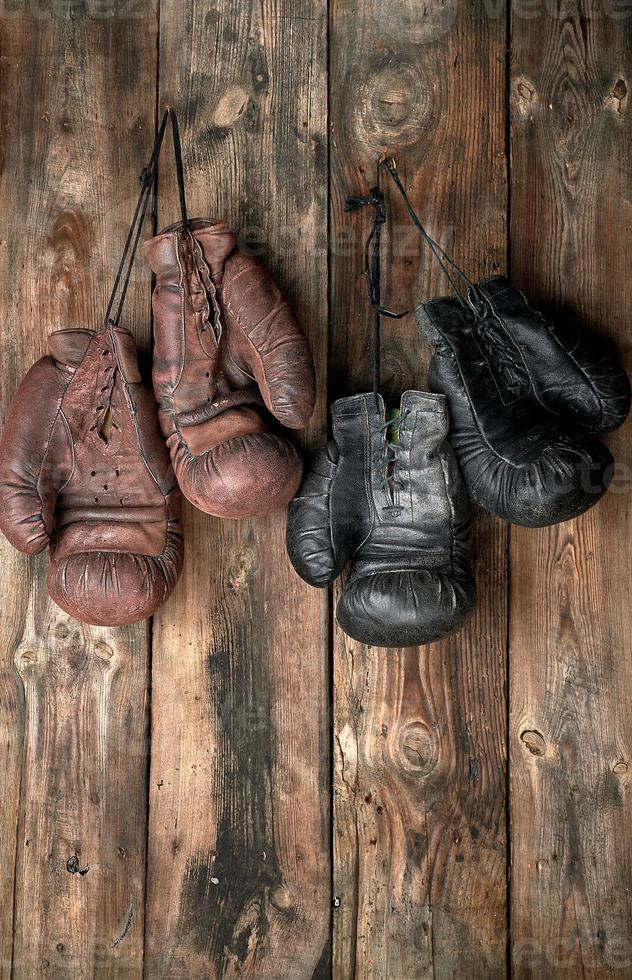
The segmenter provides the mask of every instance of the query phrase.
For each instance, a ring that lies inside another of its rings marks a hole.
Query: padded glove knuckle
[[[609,340],[595,335],[567,316],[551,323],[540,313],[531,308],[526,297],[503,276],[495,276],[478,286],[503,324],[508,335],[518,347],[536,396],[544,406],[567,421],[593,432],[606,432],[621,426],[629,413],[631,396],[629,380]]]
[[[47,581],[49,594],[55,603],[75,618],[98,626],[118,626],[131,624],[150,617],[167,599],[175,586],[181,569],[183,548],[181,533],[176,524],[170,524],[163,553],[157,556],[119,552],[76,552],[56,558],[53,550]]]
[[[267,512],[285,506],[299,486],[302,470],[302,462],[294,446],[287,440],[270,433],[257,432],[229,440],[196,458],[185,452],[181,463],[176,457],[181,489],[187,498],[202,511],[224,518],[240,518]]]
[[[473,607],[475,599],[475,589],[469,568],[453,567],[450,574],[428,570],[382,572],[360,577],[352,577],[345,587],[337,607],[337,619],[343,630],[357,641],[373,645],[402,647],[432,643],[448,635],[467,618]]]

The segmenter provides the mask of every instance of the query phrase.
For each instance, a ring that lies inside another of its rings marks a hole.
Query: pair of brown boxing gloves
[[[157,280],[153,297],[154,324],[153,397],[141,382],[134,339],[111,318],[101,332],[81,328],[61,330],[50,337],[49,354],[35,364],[19,387],[8,412],[0,445],[0,529],[18,550],[32,555],[49,547],[48,587],[51,598],[75,619],[95,625],[126,625],[151,616],[173,591],[183,562],[183,539],[180,517],[180,490],[199,510],[221,517],[259,516],[286,505],[296,492],[301,479],[302,461],[281,426],[298,430],[311,418],[315,399],[315,374],[308,343],[274,281],[258,260],[239,249],[225,222],[199,219],[175,224],[145,243],[145,253]]]

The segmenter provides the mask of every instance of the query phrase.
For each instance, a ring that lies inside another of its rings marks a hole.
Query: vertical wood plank
[[[46,556],[28,560],[2,542],[3,591],[0,612],[0,714],[3,773],[3,804],[0,817],[0,845],[2,849],[1,976],[27,980],[45,976],[82,978],[140,976],[142,969],[146,820],[146,776],[147,628],[95,629],[81,626],[48,601],[45,586]],[[4,78],[0,94],[0,193],[5,215],[0,254],[0,292],[3,299],[1,401],[3,414],[23,374],[46,349],[47,333],[65,326],[99,327],[136,192],[137,178],[154,131],[156,15],[154,0],[142,0],[131,14],[93,17],[74,2],[16,6],[0,14],[0,46]],[[144,272],[135,278],[128,301],[127,322],[140,339],[147,340],[149,276]]]
[[[0,980],[9,980],[12,966],[14,897],[20,794],[21,766],[24,729],[24,705],[22,688],[13,661],[13,652],[19,644],[21,634],[20,623],[24,620],[25,604],[21,587],[26,578],[23,564],[12,552],[7,542],[0,545],[0,554],[4,571],[1,599],[3,613],[0,624],[0,763],[5,780],[2,793],[2,805],[0,809],[0,856],[3,872],[0,884]]]
[[[148,975],[173,978],[242,977],[299,979],[327,975],[329,914],[329,754],[327,704],[327,596],[308,588],[295,575],[285,554],[283,513],[259,521],[218,521],[188,507],[184,517],[188,551],[184,576],[170,605],[156,618],[153,647],[152,746],[147,944]],[[225,216],[246,240],[261,246],[263,257],[292,301],[311,341],[321,381],[325,373],[327,314],[327,269],[326,0],[276,0],[183,4],[162,0],[160,94],[181,113],[190,215]],[[160,220],[165,225],[179,217],[172,164],[162,164]],[[324,392],[309,434],[314,444],[323,440]]]
[[[512,598],[510,614],[511,690],[510,744],[511,778],[513,964],[516,977],[588,976],[600,978],[632,975],[632,868],[630,770],[632,750],[630,560],[630,425],[606,439],[619,462],[613,490],[597,507],[579,520],[542,531],[511,530]],[[630,370],[632,363],[629,316],[632,298],[627,245],[632,230],[630,89],[632,73],[629,15],[610,5],[592,12],[576,0],[559,0],[552,17],[542,15],[537,22],[514,18],[512,52],[512,254],[515,279],[536,301],[561,313],[571,312],[602,333],[613,337]]]
[[[506,632],[505,529],[486,515],[476,521],[474,549],[479,598],[476,615],[466,630],[433,647],[398,652],[367,648],[353,642],[336,629],[334,640],[335,717],[334,722],[334,891],[340,904],[334,914],[334,977],[342,978],[503,977],[506,971],[505,650]],[[505,24],[503,4],[493,18],[484,3],[391,4],[332,0],[330,74],[332,142],[332,316],[331,365],[332,397],[370,389],[370,324],[361,252],[370,217],[343,214],[346,194],[367,190],[377,179],[377,161],[385,149],[394,156],[412,200],[434,235],[474,277],[504,269],[506,251],[506,196],[504,93]],[[410,309],[423,298],[445,293],[445,286],[383,176],[394,223],[383,262],[384,300],[390,309]],[[383,325],[383,393],[392,400],[411,387],[425,388],[428,356],[410,317]]]

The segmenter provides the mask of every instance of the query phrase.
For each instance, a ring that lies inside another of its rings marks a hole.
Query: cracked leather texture
[[[402,395],[397,472],[389,482],[387,466],[384,405],[380,396],[364,394],[338,400],[332,407],[333,440],[317,454],[288,510],[287,550],[295,570],[309,584],[322,588],[339,576],[349,562],[351,566],[337,609],[337,622],[349,636],[368,645],[401,647],[432,643],[460,627],[473,607],[475,589],[469,563],[469,520],[467,496],[452,449],[446,441],[448,421],[445,399],[440,395],[410,391]]]
[[[556,330],[529,308],[523,295],[503,277],[494,277],[477,285],[485,300],[486,315],[477,318],[455,298],[442,298],[420,305],[415,312],[421,333],[436,347],[427,376],[430,389],[447,396],[451,420],[450,440],[457,455],[470,496],[480,506],[514,524],[532,527],[548,526],[577,517],[599,501],[611,480],[614,462],[608,448],[591,433],[614,428],[625,420],[629,405],[629,383],[609,347],[574,329]]]
[[[496,276],[482,282],[479,288],[492,309],[501,319],[504,330],[520,352],[524,371],[528,376],[532,392],[541,404],[568,422],[586,431],[596,433],[614,430],[623,424],[630,410],[630,383],[608,338],[596,335],[568,317],[551,323],[539,312],[531,308],[526,297],[503,276]]]
[[[92,625],[121,626],[150,617],[167,599],[181,573],[184,540],[179,519],[180,494],[159,428],[154,400],[140,381],[134,340],[125,329],[109,328],[97,335],[92,330],[60,330],[49,338],[49,353],[33,366],[20,385],[9,408],[0,445],[0,529],[19,551],[34,555],[49,547],[48,591],[53,601],[76,619]]]
[[[236,246],[235,238],[223,221],[196,219],[189,222],[189,232],[179,222],[144,244],[146,256],[157,278],[153,299],[155,344],[152,376],[161,425],[182,492],[198,509],[220,517],[260,516],[286,505],[299,487],[303,461],[279,426],[295,429],[304,426],[312,415],[315,401],[315,373],[309,346],[289,306],[264,266]]]

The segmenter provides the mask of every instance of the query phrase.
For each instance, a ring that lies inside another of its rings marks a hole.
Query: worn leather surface
[[[555,414],[591,432],[607,432],[622,425],[630,410],[630,382],[608,338],[595,335],[567,317],[551,323],[539,312],[531,308],[527,298],[503,276],[496,276],[479,283],[479,289],[501,321],[504,329],[520,351],[523,369],[528,375],[532,390],[539,401]]]
[[[561,341],[541,318],[529,311],[523,297],[500,276],[477,285],[485,300],[485,316],[477,317],[454,298],[439,298],[416,308],[417,323],[425,337],[436,347],[427,376],[430,389],[447,395],[451,420],[450,437],[472,499],[486,509],[512,523],[532,527],[547,526],[576,517],[595,504],[604,493],[612,476],[613,458],[604,444],[577,426],[581,419],[589,427],[610,428],[615,420],[626,416],[625,382],[614,365],[609,379],[602,377],[604,366],[580,339]]]
[[[445,399],[440,395],[409,391],[402,396],[397,471],[387,464],[393,453],[388,449],[383,400],[371,393],[340,399],[332,407],[333,441],[317,454],[288,510],[287,551],[298,574],[311,585],[323,587],[340,575],[349,561],[352,567],[337,607],[337,622],[355,640],[375,646],[401,647],[432,642],[459,628],[474,605],[475,589],[468,560],[469,524],[467,497],[453,452],[446,440],[448,421]]]
[[[237,249],[234,237],[224,222],[195,218],[187,230],[179,222],[144,244],[147,258],[157,278],[153,299],[155,341],[153,380],[161,424],[181,490],[193,504],[205,512],[222,517],[259,516],[286,505],[297,490],[303,466],[294,445],[279,431],[279,424],[293,429],[305,426],[313,411],[315,399],[315,374],[309,346],[280,291],[260,262]]]
[[[183,539],[179,518],[180,494],[158,424],[154,400],[140,381],[134,340],[126,329],[110,328],[97,335],[91,330],[62,330],[50,336],[49,355],[36,362],[20,385],[9,408],[0,445],[0,528],[12,544],[21,551],[34,555],[49,546],[50,562],[48,587],[51,598],[68,613],[86,624],[116,626],[148,618],[169,597],[182,567]]]

